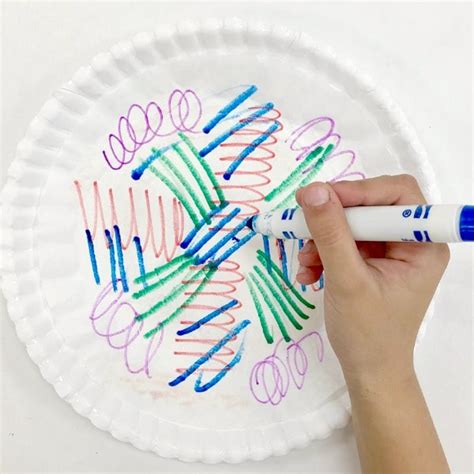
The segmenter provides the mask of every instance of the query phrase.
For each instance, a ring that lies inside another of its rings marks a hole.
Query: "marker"
[[[358,241],[414,242],[459,242],[474,241],[474,205],[434,205],[424,204],[422,205],[390,206],[366,206],[345,208],[345,214],[354,239]],[[258,233],[280,239],[312,239],[301,208],[291,208],[254,216],[247,221],[248,227]]]

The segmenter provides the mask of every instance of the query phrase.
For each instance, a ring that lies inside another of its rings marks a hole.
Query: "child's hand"
[[[448,245],[428,243],[355,243],[344,215],[343,207],[368,205],[421,204],[426,202],[415,179],[407,175],[394,176],[384,176],[367,180],[339,182],[332,184],[314,183],[297,191],[296,197],[304,212],[307,223],[314,240],[307,243],[299,255],[300,267],[297,278],[300,283],[309,284],[317,281],[324,267],[325,277],[324,307],[327,332],[332,346],[339,359],[347,381],[360,382],[360,378],[369,381],[389,379],[393,382],[405,379],[413,374],[413,350],[418,329],[449,259]]]
[[[333,185],[314,183],[297,191],[297,200],[304,212],[305,218],[314,240],[307,243],[299,256],[301,267],[297,277],[301,283],[307,284],[317,281],[324,267],[325,277],[324,304],[327,333],[332,346],[341,364],[348,387],[352,405],[353,424],[363,472],[405,473],[414,472],[449,472],[449,468],[416,377],[413,366],[413,349],[420,324],[449,259],[448,245],[428,243],[354,243],[342,207],[368,205],[411,204],[425,203],[424,198],[414,177],[403,175],[348,182],[338,182]]]

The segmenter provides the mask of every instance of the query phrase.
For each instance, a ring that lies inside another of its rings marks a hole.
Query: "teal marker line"
[[[247,277],[246,282],[248,287],[255,307],[264,336],[267,343],[272,344],[273,342],[273,337],[270,331],[265,317],[264,312],[257,295],[251,282]]]
[[[171,173],[173,173],[192,200],[202,217],[202,218],[207,219],[208,211],[205,207],[201,202],[196,191],[192,187],[181,172],[177,168],[166,155],[162,154],[160,162],[165,165]]]
[[[314,177],[321,169],[324,164],[325,160],[328,155],[332,150],[333,146],[331,143],[326,149],[324,153],[321,157],[302,180],[292,189],[287,197],[276,206],[272,210],[287,206],[291,202],[295,202],[295,187],[300,188],[306,185],[312,181]]]
[[[131,172],[131,177],[135,180],[139,180],[148,167],[156,160],[166,151],[171,148],[171,145],[168,145],[160,149],[152,149],[154,150],[150,156],[144,160],[141,160],[141,164]]]
[[[178,307],[173,313],[162,321],[153,329],[145,333],[144,337],[148,338],[152,336],[168,324],[173,320],[194,300],[209,281],[217,269],[218,268],[210,267],[206,271],[202,281],[199,284],[195,291],[185,300],[183,304]],[[199,274],[205,270],[200,270]],[[196,274],[196,279],[197,281],[198,274]]]
[[[278,288],[290,305],[295,311],[302,319],[309,319],[309,316],[304,313],[300,309],[288,293],[288,292],[279,279],[275,276],[274,272],[270,273],[267,273],[271,279]],[[269,263],[257,256],[258,261],[264,266]]]
[[[174,301],[180,294],[185,292],[187,287],[195,280],[199,279],[205,272],[205,269],[200,269],[193,275],[191,275],[195,278],[188,280],[184,283],[179,284],[165,297],[154,305],[147,311],[139,315],[135,318],[138,322],[148,317],[153,314],[161,308],[167,304]]]
[[[134,283],[142,283],[151,278],[159,275],[168,269],[176,265],[185,260],[191,261],[191,258],[184,255],[179,256],[174,258],[168,262],[138,277],[134,281]]]
[[[212,184],[219,199],[220,204],[224,204],[226,201],[225,197],[221,188],[217,181],[213,172],[205,159],[202,159],[197,149],[191,141],[186,135],[181,132],[178,132],[178,135],[182,140],[188,147],[200,164],[204,170],[208,178]]]
[[[134,299],[140,298],[148,294],[152,291],[156,289],[161,287],[176,276],[183,272],[189,267],[189,264],[186,260],[184,263],[168,275],[166,277],[162,278],[157,282],[153,284],[149,285],[142,289],[136,292],[132,295]]]
[[[213,201],[207,186],[202,179],[196,167],[192,163],[186,154],[178,144],[173,144],[173,149],[180,157],[186,165],[189,171],[193,177],[196,182],[206,201],[211,210],[217,207]]]
[[[272,304],[271,298],[255,276],[251,273],[249,275],[252,282],[260,293],[274,318],[282,334],[285,341],[289,342],[291,339],[284,324],[279,315],[276,307]]]
[[[275,188],[265,197],[265,201],[270,201],[280,194],[285,190],[292,185],[299,179],[301,174],[310,164],[322,151],[323,147],[319,146],[308,155],[290,174],[287,178],[286,178]]]
[[[290,298],[289,300],[287,293],[284,288],[281,284],[276,284],[277,288],[276,290],[274,285],[276,280],[273,275],[271,282],[258,266],[254,265],[253,268],[260,278],[266,285],[272,293],[272,294],[279,303],[285,313],[293,324],[298,330],[302,328],[299,324],[293,317],[291,311],[281,299],[281,303],[280,301],[282,295],[297,314],[303,319],[307,319],[310,317],[302,312],[294,303]]]
[[[287,317],[296,329],[301,330],[302,328],[301,324],[295,319],[290,309],[283,300],[281,296],[269,280],[263,273],[260,268],[255,265],[254,264],[253,268],[272,295]]]
[[[299,293],[284,275],[280,269],[271,259],[267,257],[263,251],[259,249],[257,252],[257,259],[259,259],[263,265],[269,264],[285,284],[288,288],[300,302],[310,309],[314,309],[316,307],[302,296]]]
[[[149,170],[164,183],[177,198],[185,208],[194,225],[197,226],[199,222],[199,218],[193,210],[191,205],[183,193],[180,192],[172,182],[152,165],[150,165]]]

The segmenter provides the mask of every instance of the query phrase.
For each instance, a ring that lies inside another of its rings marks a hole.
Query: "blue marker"
[[[422,204],[424,205],[388,206],[366,206],[346,208],[345,214],[354,239],[358,241],[409,242],[461,242],[474,241],[474,205],[434,205]],[[249,219],[247,223],[248,227],[257,233],[279,239],[312,239],[311,235],[306,224],[302,210],[298,208],[292,208],[255,216]]]

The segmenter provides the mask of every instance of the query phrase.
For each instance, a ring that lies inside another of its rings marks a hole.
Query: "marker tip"
[[[254,230],[254,226],[253,226],[255,218],[255,216],[251,216],[253,217],[248,218],[246,223],[247,227],[251,229],[252,230]]]

